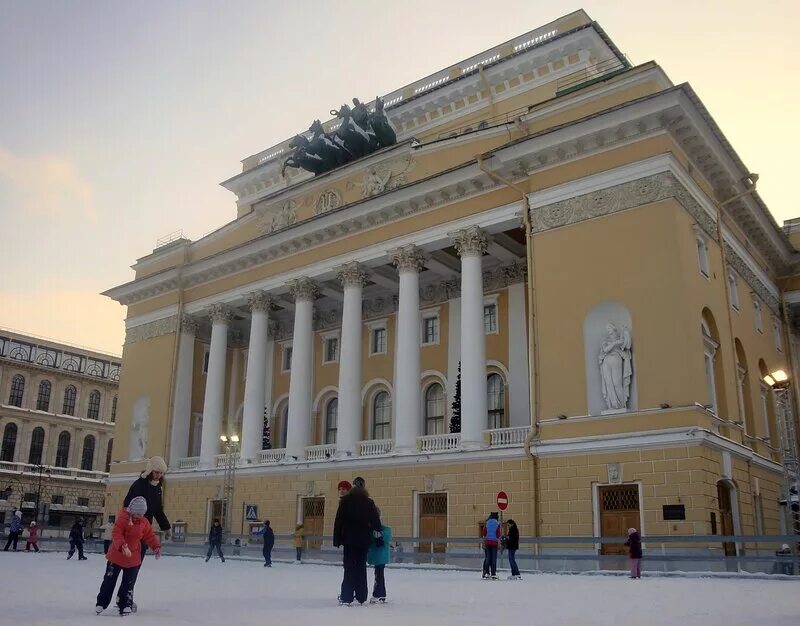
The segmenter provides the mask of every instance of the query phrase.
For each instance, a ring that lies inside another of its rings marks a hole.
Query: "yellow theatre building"
[[[241,438],[230,513],[233,530],[244,527],[242,504],[254,504],[280,534],[302,521],[308,533],[332,534],[339,481],[362,475],[385,520],[399,536],[474,537],[504,490],[523,537],[619,536],[631,525],[646,535],[750,535],[786,533],[787,464],[796,461],[792,402],[762,381],[765,374],[783,369],[796,384],[796,341],[791,323],[800,295],[798,233],[778,226],[754,188],[755,181],[689,84],[675,85],[655,61],[632,67],[601,27],[581,9],[382,97],[397,142],[318,174],[283,165],[292,153],[289,140],[244,159],[242,171],[221,184],[236,195],[236,218],[195,242],[179,237],[136,261],[134,279],[105,293],[127,307],[126,336],[107,509],[113,513],[148,456],[162,455],[169,464],[164,503],[170,519],[186,522],[188,532],[203,532],[222,509],[225,456],[220,435]],[[461,430],[450,432],[458,386]],[[323,124],[332,134],[342,120]]]

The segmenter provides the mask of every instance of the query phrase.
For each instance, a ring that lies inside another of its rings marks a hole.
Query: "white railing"
[[[521,427],[513,427],[488,430],[490,437],[490,447],[504,447],[519,446],[523,445],[526,438],[530,431],[530,426],[523,426]]]
[[[185,458],[179,459],[178,464],[179,469],[191,469],[199,467],[200,461],[200,457],[189,457]]]
[[[376,456],[388,454],[391,452],[394,446],[394,439],[382,439],[380,440],[366,440],[358,443],[361,456]]]
[[[276,449],[262,450],[259,454],[259,464],[277,464],[284,460],[286,453],[286,448]]]
[[[417,446],[419,451],[424,453],[448,451],[449,450],[458,449],[460,444],[460,433],[446,433],[444,434],[430,435],[417,437]]]
[[[43,473],[49,472],[50,476],[59,476],[88,479],[93,480],[104,480],[109,474],[105,472],[84,470],[77,468],[68,468],[44,465]],[[0,472],[11,472],[17,474],[21,474],[38,476],[39,472],[37,465],[27,463],[5,462],[0,462]]]
[[[310,461],[315,460],[325,460],[333,457],[336,451],[336,444],[326,444],[311,446],[305,448],[306,454],[306,459]]]

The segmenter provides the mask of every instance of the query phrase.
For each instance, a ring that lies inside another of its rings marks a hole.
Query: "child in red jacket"
[[[118,594],[120,615],[131,614],[131,591],[135,583],[141,563],[141,541],[146,544],[154,551],[156,560],[160,557],[160,544],[145,516],[147,509],[147,503],[143,497],[137,497],[132,499],[127,508],[120,509],[113,528],[111,545],[106,556],[108,562],[103,581],[96,602],[96,613],[99,614],[109,606],[120,572],[122,572],[122,580]]]

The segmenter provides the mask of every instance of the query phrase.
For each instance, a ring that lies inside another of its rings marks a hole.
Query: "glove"
[[[131,551],[127,545],[128,544],[122,544],[124,545],[120,548],[124,556],[129,558],[132,554]]]
[[[171,535],[170,530],[166,530],[168,531],[165,531],[164,538],[165,540],[169,540]]]
[[[157,560],[160,558],[161,554],[161,549],[160,547],[156,549],[155,548],[154,553],[155,559]]]
[[[374,531],[373,534],[375,541],[377,547],[382,547],[384,546],[384,542],[383,535],[381,531]]]

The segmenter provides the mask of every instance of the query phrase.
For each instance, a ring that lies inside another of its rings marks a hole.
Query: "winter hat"
[[[635,528],[629,528],[628,531],[628,535],[630,535],[637,532]]]
[[[37,525],[35,521],[33,521],[30,523],[30,527],[35,527]]]
[[[138,496],[131,500],[126,510],[132,515],[145,515],[147,511],[147,503],[144,497]]]
[[[142,472],[141,477],[146,478],[151,472],[156,471],[160,472],[163,474],[167,472],[167,466],[163,458],[159,456],[152,456],[147,462],[145,470]]]
[[[348,490],[352,489],[352,486],[350,482],[346,480],[343,480],[338,483],[337,488],[339,490],[344,489]]]
[[[14,515],[20,518],[22,517],[22,512],[21,510],[17,510]]]
[[[359,476],[360,477],[356,477],[353,481],[353,486],[357,488],[365,488],[366,482],[365,484],[365,479]]]

